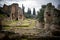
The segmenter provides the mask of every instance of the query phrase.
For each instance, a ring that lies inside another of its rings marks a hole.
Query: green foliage
[[[18,27],[26,27],[30,28],[34,27],[36,23],[34,22],[37,20],[31,19],[25,19],[25,20],[13,21],[3,21],[3,27],[7,28],[8,27],[15,27],[13,26]]]
[[[0,18],[3,18],[7,16],[3,14],[0,14]]]
[[[30,14],[31,14],[31,9],[29,7],[27,13]]]
[[[29,19],[33,18],[33,15],[26,13],[23,15],[27,18],[31,18]]]
[[[59,3],[57,8],[60,9],[60,5]]]
[[[39,21],[40,22],[44,22],[44,12],[46,5],[42,5],[42,8],[36,13],[38,13],[37,17]]]
[[[39,21],[43,21],[44,16],[42,15],[44,15],[42,10],[41,9],[39,13],[38,11],[38,17]]]
[[[26,18],[32,18],[31,11],[31,9],[29,7],[26,13],[25,11],[25,14],[24,14]]]
[[[48,3],[47,6],[50,7],[52,6],[52,3]]]
[[[33,8],[33,15],[36,15],[35,8]]]
[[[23,5],[22,3],[22,5],[23,15],[25,12],[24,11],[25,7]]]

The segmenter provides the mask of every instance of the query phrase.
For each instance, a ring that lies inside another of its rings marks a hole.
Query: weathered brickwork
[[[14,3],[8,6],[5,4],[4,4],[3,8],[4,12],[6,12],[8,16],[9,18],[10,16],[10,20],[17,20],[24,19],[23,11],[22,10],[17,3]]]

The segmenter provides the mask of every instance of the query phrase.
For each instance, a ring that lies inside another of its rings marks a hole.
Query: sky
[[[25,8],[25,12],[27,12],[27,9],[30,8],[31,8],[31,10],[32,12],[34,7],[36,10],[36,14],[37,12],[41,7],[41,5],[46,5],[48,3],[52,3],[56,8],[59,3],[60,5],[60,0],[0,0],[0,6],[3,6],[4,4],[11,5],[13,3],[18,3],[20,8],[21,6],[22,8],[22,4],[23,4]]]

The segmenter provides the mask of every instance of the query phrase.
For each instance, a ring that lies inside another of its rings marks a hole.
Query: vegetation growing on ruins
[[[42,5],[40,10],[37,12],[38,14],[36,19],[36,12],[35,12],[35,8],[33,8],[33,15],[31,14],[31,9],[29,7],[28,9],[27,12],[24,12],[24,6],[22,5],[23,9],[20,8],[20,7],[17,6],[19,4],[12,4],[12,5],[7,6],[7,8],[11,7],[11,9],[7,9],[7,12],[9,10],[8,14],[9,13],[9,17],[7,13],[2,14],[1,12],[0,17],[2,19],[3,18],[3,20],[0,21],[0,25],[2,25],[3,28],[3,30],[7,30],[7,31],[14,31],[14,32],[17,32],[20,33],[20,35],[31,35],[33,38],[34,36],[38,36],[38,37],[42,35],[42,36],[51,36],[51,35],[54,36],[54,35],[51,34],[55,34],[52,32],[59,33],[60,31],[59,31],[59,27],[60,27],[60,19],[59,19],[60,18],[60,10],[56,9],[51,3],[48,3],[47,5]],[[58,26],[57,24],[59,24]],[[54,32],[57,31],[57,32]],[[16,10],[16,9],[18,9]],[[10,11],[12,11],[10,12]],[[5,16],[5,15],[7,15]],[[3,8],[4,9],[4,8]],[[5,11],[5,10],[4,10]],[[30,36],[29,37],[30,37]],[[24,40],[25,40],[25,39]]]
[[[44,11],[46,7],[46,5],[42,5],[41,9],[36,13],[38,13],[37,17],[39,22],[44,22]]]
[[[36,25],[35,21],[36,23],[36,20],[30,19],[24,19],[26,20],[21,21],[23,20],[17,21],[3,21],[4,25],[5,23],[4,28],[6,30],[10,30],[10,28],[14,27],[19,28],[23,28],[21,27],[31,29]]]
[[[2,18],[7,17],[3,14],[0,14],[0,18]]]

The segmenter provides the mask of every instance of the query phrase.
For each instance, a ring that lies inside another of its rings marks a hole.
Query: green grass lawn
[[[31,19],[25,19],[25,20],[13,21],[3,21],[3,22],[6,26],[4,28],[9,30],[10,27],[14,27],[15,26],[17,28],[30,28],[28,29],[35,27],[35,23],[36,25],[35,21],[37,20]]]
[[[4,14],[0,14],[0,18],[3,18],[7,16]]]

